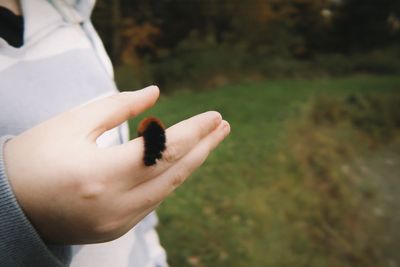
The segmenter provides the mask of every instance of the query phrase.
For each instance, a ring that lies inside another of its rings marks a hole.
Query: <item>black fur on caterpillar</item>
[[[144,154],[143,161],[145,166],[151,166],[155,164],[157,160],[162,158],[162,153],[166,148],[166,141],[165,128],[162,122],[157,118],[153,117],[149,117],[144,119],[139,123],[137,132],[139,137],[142,136],[144,139]]]

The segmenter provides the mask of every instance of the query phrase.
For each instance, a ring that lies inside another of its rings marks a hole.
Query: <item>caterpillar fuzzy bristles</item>
[[[138,130],[138,136],[142,136],[144,139],[144,154],[143,161],[145,166],[151,166],[155,164],[157,160],[162,158],[162,153],[166,148],[166,138],[165,133],[164,126],[161,121],[157,118],[153,117],[149,117],[144,119],[139,123]]]

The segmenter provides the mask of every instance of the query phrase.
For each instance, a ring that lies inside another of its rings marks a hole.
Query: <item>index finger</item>
[[[82,128],[91,141],[95,141],[102,133],[117,126],[130,118],[135,116],[152,106],[156,101],[159,95],[159,90],[157,86],[150,86],[143,89],[135,91],[118,93],[98,100],[76,108],[70,111],[70,113],[80,128]]]

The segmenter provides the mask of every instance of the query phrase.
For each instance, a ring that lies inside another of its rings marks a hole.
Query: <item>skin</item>
[[[6,7],[7,9],[11,10],[14,14],[19,15],[21,15],[21,9],[19,1],[15,0],[0,0],[0,6]]]
[[[105,242],[119,237],[128,231],[145,216],[152,211],[170,194],[190,176],[206,159],[209,154],[230,133],[230,127],[218,112],[212,111],[200,114],[175,124],[166,130],[167,143],[162,160],[153,166],[147,167],[143,164],[144,145],[142,136],[124,144],[107,148],[99,148],[96,144],[96,140],[101,134],[146,110],[155,103],[159,95],[159,90],[155,85],[138,91],[120,93],[74,109],[66,112],[40,124],[16,137],[6,143],[4,152],[6,172],[17,199],[22,208],[42,237],[49,242],[69,244]]]

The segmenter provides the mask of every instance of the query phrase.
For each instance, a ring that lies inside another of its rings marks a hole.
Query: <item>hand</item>
[[[107,148],[99,148],[96,144],[96,139],[104,132],[115,127],[152,106],[159,96],[159,90],[155,85],[138,91],[120,93],[71,110],[42,123],[7,142],[5,148],[5,161],[7,174],[17,199],[22,208],[42,237],[48,242],[70,244],[104,242],[115,239],[128,231],[145,216],[153,210],[197,168],[204,162],[208,155],[228,134],[230,130],[229,124],[216,112],[207,112],[183,121],[166,130],[167,144],[162,159],[156,165],[149,167],[144,166],[143,161],[144,145],[141,137],[124,144]]]

